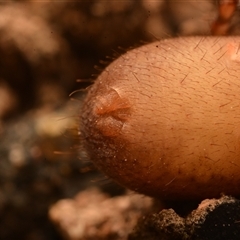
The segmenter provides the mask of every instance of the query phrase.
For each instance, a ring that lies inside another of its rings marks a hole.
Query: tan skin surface
[[[86,98],[81,114],[81,128],[84,144],[90,157],[97,167],[117,182],[131,189],[145,194],[164,199],[199,199],[219,197],[221,193],[233,195],[240,195],[240,37],[190,37],[165,40],[152,43],[130,51],[116,60],[105,69],[90,89]]]

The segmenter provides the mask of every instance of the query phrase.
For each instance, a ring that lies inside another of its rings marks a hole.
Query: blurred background
[[[0,8],[0,239],[49,240],[63,239],[50,222],[48,216],[49,207],[62,198],[70,198],[90,186],[96,185],[114,195],[124,191],[119,187],[114,187],[115,191],[111,191],[112,183],[105,180],[102,175],[92,168],[81,148],[81,143],[78,137],[78,118],[81,113],[81,104],[85,91],[73,92],[79,89],[85,89],[105,67],[109,63],[117,56],[129,49],[149,42],[165,38],[186,35],[210,35],[211,26],[217,15],[217,1],[209,0],[196,1],[156,0],[132,0],[114,1],[110,0],[72,1],[0,1]],[[234,16],[231,23],[231,34],[240,34],[240,24],[239,11]]]

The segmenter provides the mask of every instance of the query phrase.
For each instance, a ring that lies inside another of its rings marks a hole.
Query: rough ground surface
[[[94,239],[115,240],[137,240],[141,239],[148,240],[216,240],[227,239],[235,240],[239,239],[240,231],[239,218],[240,220],[240,201],[234,198],[228,196],[224,196],[219,199],[207,199],[201,202],[196,210],[190,210],[186,216],[180,216],[172,209],[163,209],[164,205],[154,204],[154,199],[144,196],[132,193],[120,196],[110,198],[105,194],[96,189],[89,189],[78,194],[72,199],[64,199],[59,201],[50,208],[49,215],[51,220],[62,234],[66,240],[90,240]]]
[[[135,240],[139,239],[154,240],[160,239],[165,240],[215,240],[228,239],[235,240],[239,239],[240,233],[240,227],[239,223],[240,215],[240,201],[234,198],[226,196],[224,196],[219,199],[207,199],[201,202],[196,210],[194,210],[185,217],[180,216],[172,209],[165,209],[157,213],[152,214],[140,221],[134,231],[129,235],[129,240]]]
[[[70,240],[79,239],[95,239],[112,240],[117,239],[122,240],[127,239],[129,233],[130,234],[137,223],[138,219],[143,215],[147,214],[153,208],[153,201],[151,198],[141,195],[135,194],[131,192],[128,195],[118,196],[112,198],[96,189],[90,189],[81,192],[72,199],[67,199],[61,200],[51,207],[49,214],[50,218],[63,234],[65,238]]]

